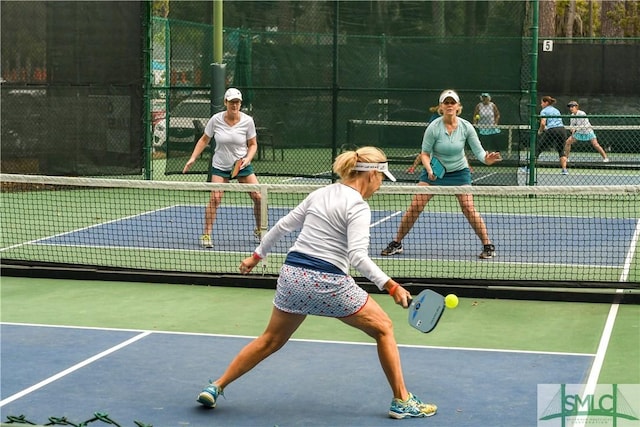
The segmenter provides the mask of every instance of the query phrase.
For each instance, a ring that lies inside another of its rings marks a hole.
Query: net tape
[[[252,192],[287,193],[309,193],[326,185],[302,184],[250,184],[228,183],[194,182],[139,180],[100,178],[63,177],[36,175],[0,174],[0,182],[5,183],[66,186],[71,187],[84,187],[161,190],[194,191],[211,191],[215,190],[247,193]],[[640,191],[640,185],[588,185],[566,186],[502,186],[498,187],[480,186],[429,186],[407,185],[383,185],[375,194],[423,194],[446,195],[465,194],[503,196],[514,195],[524,196],[535,195],[581,195],[585,196],[598,195],[638,195]]]

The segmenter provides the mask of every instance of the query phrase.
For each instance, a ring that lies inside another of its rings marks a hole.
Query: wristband
[[[260,260],[263,258],[261,257],[255,252],[253,252],[252,257],[255,260]]]
[[[389,295],[392,296],[393,296],[396,290],[399,285],[398,284],[394,284],[388,291]]]

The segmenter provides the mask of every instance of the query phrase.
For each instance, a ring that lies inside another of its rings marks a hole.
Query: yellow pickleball
[[[448,294],[445,298],[445,306],[450,309],[456,308],[458,304],[458,297],[454,294]]]

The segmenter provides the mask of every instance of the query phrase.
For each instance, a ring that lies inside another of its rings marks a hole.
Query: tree
[[[152,5],[152,15],[154,16],[158,16],[163,18],[167,18],[169,14],[169,0],[153,0]]]
[[[618,21],[623,33],[623,37],[634,37],[640,35],[640,2],[636,1],[624,1],[624,7],[617,7],[614,16]]]
[[[588,0],[588,32],[587,36],[590,37],[594,37],[595,35],[595,1],[593,0]]]
[[[601,5],[601,31],[603,37],[622,37],[623,33],[623,30],[619,22],[621,11],[624,11],[624,0],[604,0]]]
[[[556,37],[556,0],[549,0],[547,1],[539,1],[539,37]]]
[[[565,37],[572,37],[574,34],[574,24],[576,21],[576,17],[581,21],[579,16],[576,16],[576,0],[570,0],[568,4],[566,16],[566,28]]]

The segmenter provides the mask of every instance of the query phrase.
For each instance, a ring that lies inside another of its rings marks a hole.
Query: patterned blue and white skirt
[[[354,279],[349,275],[329,273],[311,269],[284,264],[281,268],[273,303],[275,307],[287,313],[333,317],[346,317],[354,314],[363,308],[369,297],[368,293],[355,283]]]

